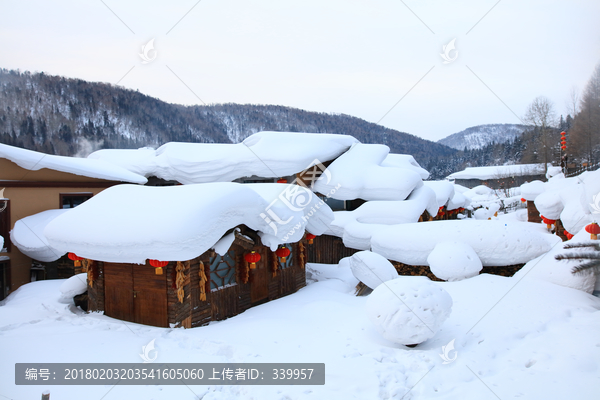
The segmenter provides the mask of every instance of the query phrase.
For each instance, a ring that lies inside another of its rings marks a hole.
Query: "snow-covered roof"
[[[525,263],[547,252],[555,245],[561,241],[559,237],[548,232],[545,225],[514,221],[507,222],[503,221],[455,220],[451,221],[437,221],[399,225],[380,230],[371,237],[372,250],[389,259],[401,262],[410,265],[427,265],[427,258],[438,243],[446,241],[450,239],[462,242],[473,248],[484,266],[504,266]]]
[[[398,154],[389,154],[384,160],[381,165],[385,167],[392,167],[408,169],[412,170],[418,173],[421,177],[424,180],[429,178],[429,172],[421,167],[412,155]]]
[[[51,246],[64,252],[73,252],[82,257],[111,262],[144,263],[146,259],[157,259],[167,261],[186,260],[195,258],[214,246],[228,230],[242,224],[259,232],[263,244],[275,250],[278,244],[295,242],[301,239],[305,230],[317,235],[323,234],[333,219],[333,214],[330,208],[309,190],[296,185],[268,184],[209,183],[164,187],[155,187],[131,185],[118,185],[105,190],[84,203],[51,221],[43,232]]]
[[[315,191],[339,200],[363,199],[368,200],[404,200],[417,188],[423,185],[420,174],[412,168],[399,167],[395,165],[391,166],[384,166],[383,163],[389,155],[389,147],[382,145],[357,143],[349,150],[333,161],[327,168],[328,173],[323,173],[314,186]],[[395,157],[391,159],[398,162],[400,158]]]
[[[544,164],[520,164],[518,165],[488,166],[482,167],[469,167],[462,171],[456,172],[448,176],[448,178],[461,179],[478,179],[482,180],[491,179],[498,179],[516,176],[541,175],[545,174]]]
[[[46,227],[52,220],[70,210],[71,209],[62,209],[58,210],[48,210],[26,217],[15,222],[14,228],[10,233],[10,237],[13,244],[24,254],[35,260],[46,262],[51,262],[56,260],[63,256],[67,251],[61,251],[50,246],[43,232]]]
[[[112,163],[100,160],[50,155],[3,144],[0,144],[0,158],[8,159],[24,169],[36,171],[44,168],[86,177],[114,181],[143,184],[147,182],[146,178]]]
[[[353,137],[346,135],[264,131],[254,134],[239,144],[167,143],[155,150],[146,148],[138,150],[100,150],[90,154],[88,158],[108,161],[136,173],[147,177],[154,176],[167,180],[174,180],[184,184],[216,182],[229,182],[241,178],[255,176],[270,178],[289,176],[302,171],[318,162],[324,162],[332,160],[344,153],[354,144],[359,142]]]

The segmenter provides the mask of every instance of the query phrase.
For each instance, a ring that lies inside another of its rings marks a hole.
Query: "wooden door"
[[[134,315],[133,278],[131,264],[111,263],[104,263],[105,309],[105,315],[126,321],[135,322]]]
[[[133,275],[134,319],[136,323],[162,327],[168,327],[167,302],[167,293],[166,272],[167,268],[164,268],[164,273],[161,275],[155,275],[155,268],[149,265],[133,265]]]
[[[156,275],[153,267],[145,265],[114,263],[104,263],[105,287],[105,315],[127,321],[154,326],[164,327],[168,326],[167,306],[166,267],[164,275]]]
[[[252,275],[251,285],[251,303],[258,303],[268,298],[269,291],[268,290],[268,278],[270,261],[269,257],[271,252],[263,249],[259,252],[261,256],[261,260],[256,265],[256,269],[250,270]]]

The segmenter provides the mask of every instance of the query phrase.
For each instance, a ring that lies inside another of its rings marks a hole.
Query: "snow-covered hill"
[[[491,143],[503,143],[513,139],[521,135],[527,128],[527,126],[518,124],[488,124],[468,128],[460,132],[451,135],[438,141],[438,143],[448,146],[455,149],[462,150],[466,148],[469,150],[480,149]]]

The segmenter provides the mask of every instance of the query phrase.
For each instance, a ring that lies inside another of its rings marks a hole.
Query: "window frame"
[[[75,206],[67,208],[63,208],[63,203],[65,198],[70,197],[89,197],[80,204],[92,198],[95,195],[91,192],[74,192],[72,193],[59,193],[59,209],[69,209],[77,207]],[[72,206],[72,201],[71,204]]]

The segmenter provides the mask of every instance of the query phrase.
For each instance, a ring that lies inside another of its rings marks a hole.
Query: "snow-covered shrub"
[[[447,241],[438,243],[428,257],[427,261],[433,274],[438,278],[449,281],[456,281],[469,278],[478,275],[482,268],[482,263],[472,247],[465,243],[454,241]]]
[[[369,251],[361,251],[349,257],[349,265],[354,276],[360,281],[370,288],[374,289],[384,282],[398,278],[398,273],[392,264],[384,257],[376,253]]]
[[[366,305],[366,311],[368,317],[385,339],[401,344],[407,345],[418,344],[434,336],[443,323],[450,315],[453,302],[449,294],[440,286],[430,281],[427,277],[415,276],[402,276],[379,286],[369,295]]]

